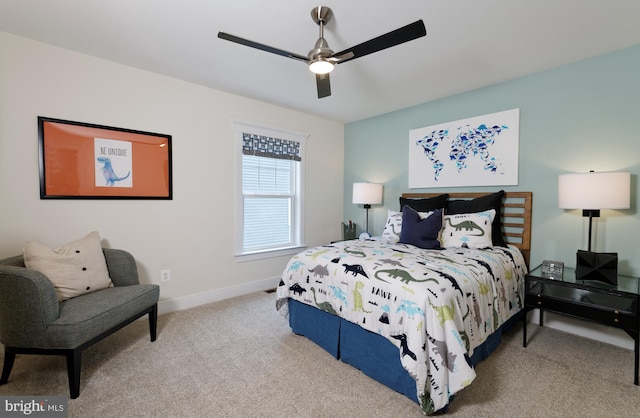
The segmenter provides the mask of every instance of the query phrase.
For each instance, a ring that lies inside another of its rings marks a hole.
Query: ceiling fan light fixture
[[[309,67],[310,71],[316,74],[327,74],[331,72],[334,68],[334,64],[320,57],[310,62]]]

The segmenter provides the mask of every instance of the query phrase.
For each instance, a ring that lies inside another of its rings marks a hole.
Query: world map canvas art
[[[504,111],[411,130],[409,134],[409,188],[492,186],[518,185],[519,109]]]

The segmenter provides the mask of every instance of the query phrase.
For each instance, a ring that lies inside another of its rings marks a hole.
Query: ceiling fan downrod
[[[319,37],[315,44],[314,48],[308,52],[309,60],[309,70],[317,74],[326,74],[332,71],[335,65],[328,59],[333,55],[333,51],[329,47],[324,37],[324,25],[332,18],[332,11],[329,7],[319,6],[311,10],[311,15],[313,20],[319,27]]]

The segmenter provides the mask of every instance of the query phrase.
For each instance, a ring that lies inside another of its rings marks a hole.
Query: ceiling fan
[[[324,27],[330,20],[333,15],[332,11],[329,7],[319,6],[311,10],[311,16],[314,22],[319,25],[319,37],[313,49],[305,56],[265,45],[222,32],[217,33],[219,38],[279,55],[307,63],[310,70],[316,74],[316,79],[318,98],[326,97],[331,95],[330,81],[329,74],[333,69],[335,65],[376,52],[425,36],[426,32],[424,22],[420,20],[339,52],[335,53],[329,47],[324,37]]]

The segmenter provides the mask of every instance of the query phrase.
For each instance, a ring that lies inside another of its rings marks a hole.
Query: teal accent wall
[[[624,273],[640,275],[640,219],[637,212],[638,180],[640,169],[640,46],[638,45],[546,71],[345,125],[344,212],[345,220],[351,219],[359,225],[364,225],[365,212],[361,205],[352,205],[352,183],[363,181],[384,183],[384,204],[374,206],[369,213],[369,229],[372,235],[381,235],[388,209],[398,210],[398,196],[404,192],[420,192],[428,189],[408,189],[408,164],[409,130],[515,108],[520,108],[519,185],[503,187],[508,191],[532,191],[534,196],[531,262],[533,267],[546,258],[574,265],[576,249],[586,249],[588,223],[578,210],[558,209],[557,192],[558,175],[569,172],[604,171],[630,171],[632,175],[631,209],[618,211],[603,210],[600,218],[594,222],[594,251],[614,251],[620,254],[619,270]],[[433,188],[427,191],[492,191],[500,188],[470,187],[450,189]],[[435,83],[439,81],[425,79],[424,83]]]

